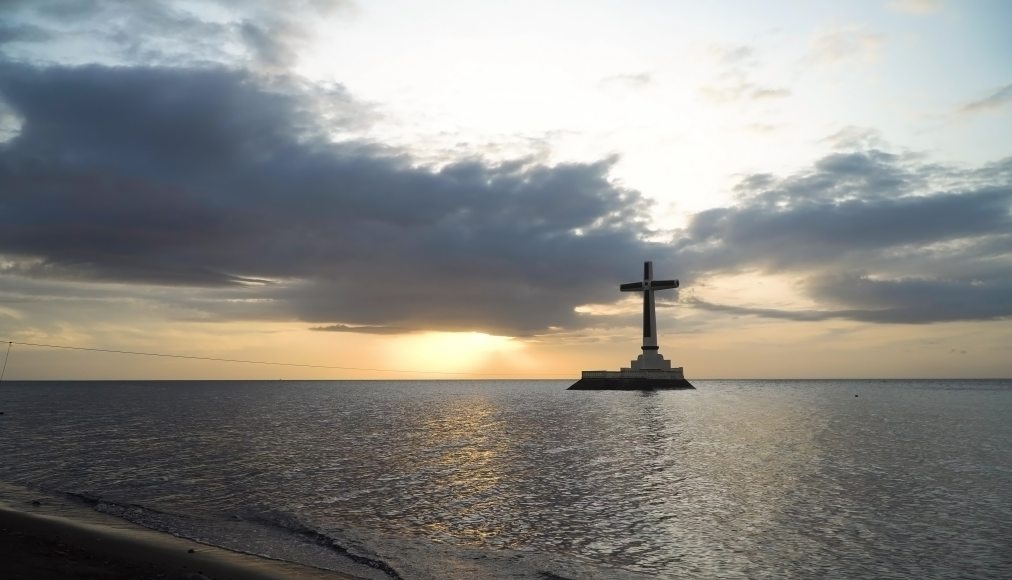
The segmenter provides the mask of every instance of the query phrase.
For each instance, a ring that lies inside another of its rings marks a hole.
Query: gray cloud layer
[[[204,0],[198,3],[183,3],[171,0],[4,0],[0,2],[0,53],[33,61],[66,64],[102,62],[174,66],[194,66],[214,62],[274,73],[283,72],[296,62],[296,53],[313,37],[312,25],[333,14],[354,12],[354,5],[348,0],[291,0],[284,2],[268,0]]]
[[[610,162],[548,166],[526,161],[491,166],[478,160],[456,162],[437,171],[413,167],[410,159],[370,143],[330,143],[305,94],[264,86],[249,74],[221,69],[184,69],[80,67],[36,69],[8,64],[0,73],[0,88],[7,103],[25,121],[19,135],[0,149],[0,178],[4,191],[0,253],[38,259],[23,266],[20,273],[136,283],[217,286],[284,280],[284,284],[265,284],[263,293],[288,305],[292,315],[306,320],[406,327],[479,328],[519,334],[573,321],[572,305],[611,298],[612,281],[647,254],[650,248],[638,239],[648,206],[637,193],[618,189],[606,179]],[[330,106],[342,112],[356,107],[341,91],[330,91]]]
[[[23,123],[16,138],[0,145],[0,253],[15,261],[4,268],[4,278],[108,281],[182,288],[236,289],[245,300],[201,303],[200,308],[224,318],[278,318],[306,320],[328,330],[466,329],[522,335],[586,323],[573,306],[616,299],[615,284],[635,274],[639,260],[654,258],[659,272],[673,272],[686,282],[722,273],[754,270],[802,277],[804,291],[825,308],[802,313],[695,302],[697,308],[805,320],[832,318],[908,323],[1012,317],[1012,159],[970,171],[932,165],[912,156],[865,149],[830,154],[805,171],[785,177],[757,173],[740,180],[736,205],[698,213],[670,245],[643,242],[650,206],[638,193],[618,187],[607,178],[612,161],[548,166],[530,159],[495,165],[478,159],[459,161],[438,169],[419,167],[404,153],[362,140],[332,142],[331,134],[366,122],[370,112],[340,87],[310,87],[283,76],[264,77],[233,69],[185,67],[38,67],[8,63],[0,66],[0,97]]]
[[[844,318],[864,321],[913,323],[1004,318],[1012,315],[1012,159],[971,171],[960,171],[921,162],[915,158],[872,150],[831,154],[816,162],[812,169],[783,179],[762,173],[744,178],[738,186],[739,204],[697,213],[676,245],[676,252],[690,270],[705,273],[748,270],[805,276],[802,289],[821,304],[838,307],[833,310],[806,312],[753,309],[696,301],[700,307],[727,312],[805,320]],[[951,186],[947,191],[934,191],[940,185]]]

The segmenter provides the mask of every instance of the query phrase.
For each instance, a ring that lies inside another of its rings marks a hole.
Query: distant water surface
[[[698,391],[642,392],[572,392],[560,381],[120,382],[4,382],[0,392],[0,481],[53,495],[54,500],[82,504],[152,527],[222,546],[377,578],[509,577],[523,578],[720,577],[1012,577],[1012,381],[696,381]]]

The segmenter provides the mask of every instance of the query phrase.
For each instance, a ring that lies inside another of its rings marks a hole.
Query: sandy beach
[[[187,580],[263,580],[287,578],[302,579],[349,579],[354,577],[220,549],[128,524],[118,522],[113,526],[75,520],[60,516],[14,509],[0,505],[0,559],[3,577],[10,580],[80,579]]]

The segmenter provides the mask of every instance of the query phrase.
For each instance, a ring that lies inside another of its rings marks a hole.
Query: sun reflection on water
[[[429,450],[428,454],[435,468],[434,486],[443,489],[448,496],[443,511],[427,526],[437,535],[464,536],[478,543],[500,534],[502,530],[492,523],[502,519],[488,516],[502,509],[498,489],[504,479],[504,468],[502,464],[509,451],[509,439],[505,436],[506,426],[495,405],[484,399],[469,398],[452,402],[445,407],[440,415],[430,418],[424,422],[422,441]]]

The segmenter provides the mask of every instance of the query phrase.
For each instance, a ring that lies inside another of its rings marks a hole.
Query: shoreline
[[[356,580],[354,576],[227,550],[189,540],[122,521],[109,520],[113,525],[45,513],[40,510],[17,509],[8,503],[0,503],[0,556],[4,577],[13,580],[79,579],[194,580],[274,580],[288,578],[314,580]]]

